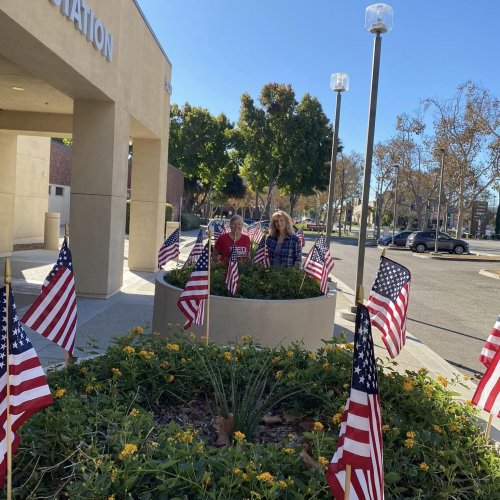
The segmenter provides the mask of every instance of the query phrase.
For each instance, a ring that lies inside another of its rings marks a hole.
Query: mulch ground
[[[44,249],[43,248],[43,243],[30,243],[26,244],[15,244],[13,247],[13,251],[32,250]]]

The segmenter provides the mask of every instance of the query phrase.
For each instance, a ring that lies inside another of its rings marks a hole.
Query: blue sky
[[[355,0],[187,0],[137,0],[173,66],[172,81],[172,103],[186,103],[207,108],[213,114],[225,113],[233,122],[238,119],[241,93],[248,92],[256,100],[264,83],[275,82],[291,84],[299,100],[307,92],[319,99],[327,116],[333,121],[335,96],[329,88],[330,73],[344,72],[349,74],[351,89],[343,95],[339,133],[347,151],[354,150],[364,155],[365,150],[373,43],[373,36],[364,29],[365,8],[372,3]],[[393,134],[396,116],[403,112],[411,114],[425,97],[451,98],[458,85],[469,79],[482,85],[500,97],[500,0],[395,0],[388,3],[394,8],[394,29],[383,36],[375,141],[385,140]]]

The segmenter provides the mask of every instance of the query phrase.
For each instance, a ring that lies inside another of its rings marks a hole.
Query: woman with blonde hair
[[[302,260],[301,247],[301,243],[299,238],[295,234],[290,216],[285,211],[277,210],[272,216],[269,228],[269,236],[267,239],[267,245],[269,252],[270,261],[272,267],[291,267],[296,266],[301,267]]]

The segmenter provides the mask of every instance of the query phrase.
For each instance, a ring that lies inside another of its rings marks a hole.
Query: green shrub
[[[173,219],[173,207],[170,203],[166,203],[165,206],[165,222],[174,220]]]
[[[116,340],[103,356],[70,365],[67,370],[49,372],[48,378],[55,400],[53,405],[31,417],[21,428],[21,443],[13,459],[13,498],[139,498],[143,499],[204,498],[329,499],[331,495],[321,469],[307,469],[301,459],[302,441],[308,442],[313,458],[325,467],[336,449],[341,415],[348,395],[352,366],[352,344],[346,344],[344,338],[331,340],[313,354],[298,345],[271,349],[257,345],[249,337],[229,346],[217,346],[191,334],[180,333],[172,327],[168,340],[156,334],[145,334],[141,327]],[[477,411],[470,405],[457,402],[445,379],[433,380],[425,370],[396,373],[393,360],[383,364],[377,359],[382,409],[382,422],[386,499],[495,499],[500,491],[500,458],[475,422]],[[206,364],[216,368],[220,376],[222,397],[231,400],[231,380],[243,387],[249,379],[248,374],[258,372],[264,367],[270,384],[280,380],[275,387],[276,395],[286,397],[279,407],[269,409],[274,414],[286,414],[297,420],[294,428],[280,432],[266,429],[260,436],[276,434],[274,440],[254,441],[241,434],[233,433],[233,445],[222,448],[213,447],[208,427],[218,411]],[[287,393],[298,387],[305,390],[287,399]],[[193,409],[194,420],[186,417],[188,409]]]
[[[185,213],[181,214],[181,229],[184,230],[196,229],[199,227],[200,223],[200,217],[197,215],[188,213]]]
[[[237,296],[250,299],[271,299],[275,300],[288,299],[297,299],[317,297],[322,295],[317,281],[307,275],[301,270],[295,267],[287,268],[269,268],[249,262],[239,262],[239,282]],[[210,286],[211,294],[219,296],[231,296],[224,281],[226,268],[223,262],[211,265]],[[193,265],[167,272],[164,277],[166,282],[183,289],[193,269]]]

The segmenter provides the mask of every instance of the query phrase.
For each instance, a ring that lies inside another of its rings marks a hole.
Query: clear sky
[[[256,100],[264,84],[271,82],[291,84],[299,101],[306,91],[319,99],[327,116],[333,121],[336,95],[329,89],[330,74],[336,72],[349,73],[351,89],[343,95],[339,134],[348,152],[354,150],[364,155],[365,151],[373,46],[373,36],[364,29],[365,7],[374,2],[353,0],[137,0],[172,64],[172,103],[186,103],[207,108],[213,114],[225,113],[233,122],[238,119],[241,93],[247,92]],[[396,116],[403,112],[411,114],[425,97],[449,98],[453,96],[458,85],[469,79],[484,86],[496,96],[500,96],[500,0],[395,0],[388,2],[394,9],[393,31],[383,34],[375,141],[383,141],[393,135]]]

